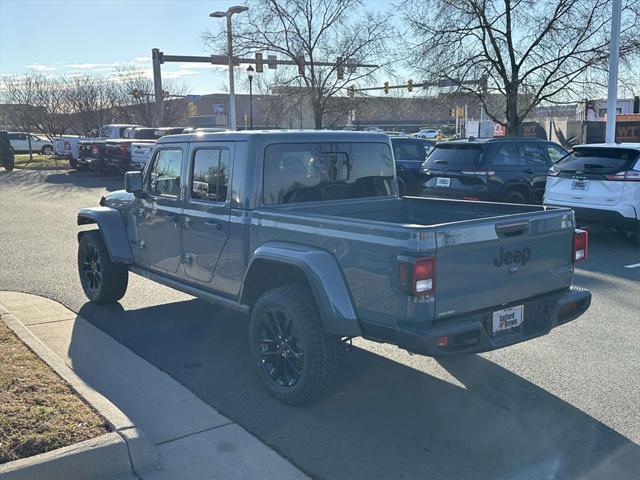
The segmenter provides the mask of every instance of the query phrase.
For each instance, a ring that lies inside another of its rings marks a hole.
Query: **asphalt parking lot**
[[[96,205],[102,194],[122,187],[120,178],[61,171],[0,171],[0,289],[39,294],[61,302],[188,387],[200,397],[261,439],[314,478],[515,478],[636,478],[640,468],[640,341],[640,268],[627,268],[640,262],[640,250],[622,235],[600,229],[591,230],[589,261],[579,266],[575,283],[593,291],[592,307],[583,317],[541,338],[496,352],[442,360],[413,356],[394,347],[358,340],[353,351],[347,353],[338,386],[328,398],[305,408],[288,407],[273,400],[261,386],[249,359],[246,319],[232,311],[207,304],[132,274],[127,294],[118,306],[98,307],[86,303],[76,272],[76,214],[79,207]]]

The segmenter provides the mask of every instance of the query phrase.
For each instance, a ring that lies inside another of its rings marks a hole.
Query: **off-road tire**
[[[339,338],[325,333],[314,299],[305,287],[291,285],[268,290],[259,297],[252,309],[249,327],[250,346],[253,360],[258,370],[258,374],[269,392],[277,399],[287,404],[298,405],[309,403],[319,398],[335,380],[340,363],[341,347]],[[268,312],[281,311],[290,320],[294,334],[303,354],[302,368],[296,383],[290,386],[284,386],[273,379],[263,361],[260,338],[263,327],[269,318]]]
[[[49,145],[46,145],[42,147],[40,153],[44,155],[49,155],[53,154],[53,147]]]
[[[3,160],[2,162],[2,166],[9,172],[13,171],[15,165],[15,161],[13,155],[11,155]]]
[[[126,265],[112,262],[99,230],[92,230],[81,235],[78,250],[78,271],[83,289],[88,299],[94,304],[107,304],[114,303],[123,297],[127,289],[128,281],[128,270]],[[89,262],[98,265],[94,272],[99,271],[99,280],[88,274]]]
[[[76,159],[70,158],[69,160],[69,164],[70,168],[77,170],[79,169],[79,165]]]
[[[506,193],[503,198],[503,202],[507,203],[522,204],[528,204],[527,200],[523,194],[518,191],[514,190]]]

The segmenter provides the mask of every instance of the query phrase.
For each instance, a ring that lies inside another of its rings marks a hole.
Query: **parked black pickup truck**
[[[335,377],[344,340],[359,336],[396,345],[415,353],[437,356],[479,352],[505,347],[540,336],[580,316],[590,305],[591,293],[572,285],[575,262],[587,257],[587,232],[576,230],[572,209],[398,196],[395,165],[388,135],[358,132],[256,132],[173,134],[160,138],[144,171],[125,173],[125,191],[112,192],[100,201],[101,206],[79,210],[78,225],[97,224],[98,229],[79,232],[78,269],[84,293],[94,303],[113,303],[126,294],[129,271],[193,295],[249,314],[250,351],[263,383],[274,396],[287,403],[301,403],[316,399]]]
[[[81,170],[84,169],[89,169],[97,171],[101,173],[105,171],[105,158],[106,140],[116,138],[125,138],[127,130],[132,128],[139,127],[139,125],[123,124],[110,124],[101,127],[98,137],[81,138],[78,145],[78,151],[77,168]]]
[[[110,170],[124,173],[131,169],[131,161],[132,147],[133,143],[139,144],[146,143],[152,146],[161,136],[181,133],[185,129],[181,127],[165,127],[159,128],[137,127],[129,131],[126,138],[108,139],[105,143],[105,166]]]

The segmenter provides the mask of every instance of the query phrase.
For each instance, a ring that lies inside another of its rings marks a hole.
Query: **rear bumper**
[[[130,161],[128,159],[124,159],[113,157],[105,157],[105,164],[110,167],[112,167],[119,170],[128,170],[130,165]]]
[[[426,331],[421,332],[398,328],[395,332],[395,341],[390,341],[400,347],[414,353],[430,356],[448,356],[460,354],[476,353],[494,350],[542,336],[550,332],[553,328],[576,319],[588,309],[591,301],[591,294],[588,290],[577,287],[572,287],[568,289],[527,299],[509,304],[464,315],[435,324]],[[492,315],[494,311],[514,305],[524,305],[524,315],[523,324],[515,330],[492,336]],[[448,336],[448,346],[438,346],[437,339]],[[362,332],[366,332],[365,326]]]
[[[621,230],[632,232],[637,232],[640,228],[640,222],[637,218],[626,216],[620,212],[612,210],[584,207],[578,207],[571,205],[561,205],[557,203],[545,203],[546,206],[553,206],[566,207],[570,208],[574,211],[576,220],[578,225],[583,225],[594,224],[617,228]]]
[[[85,157],[83,158],[78,158],[77,162],[79,166],[80,166],[92,169],[98,169],[104,167],[104,160],[99,158],[91,157]]]

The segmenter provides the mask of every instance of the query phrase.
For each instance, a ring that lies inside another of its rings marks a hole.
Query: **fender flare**
[[[261,261],[283,264],[297,268],[304,274],[311,288],[318,307],[323,324],[326,333],[340,336],[361,336],[362,332],[357,317],[348,286],[345,280],[341,269],[336,260],[329,252],[312,247],[282,242],[270,242],[259,247],[255,250],[244,277],[240,294],[240,302],[245,304],[249,295],[244,288],[248,281],[260,266]]]
[[[126,230],[126,226],[121,214],[118,210],[107,207],[94,207],[81,209],[77,215],[77,225],[97,224],[107,249],[112,261],[116,263],[133,264],[134,262],[133,254],[130,246]],[[86,232],[79,232],[78,241],[82,235]]]

